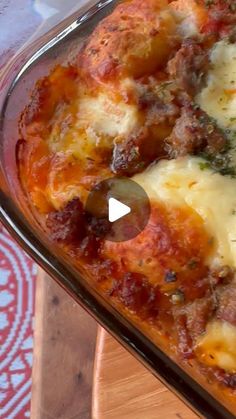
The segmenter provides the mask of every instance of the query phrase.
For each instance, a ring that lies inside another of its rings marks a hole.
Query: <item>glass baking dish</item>
[[[190,406],[198,415],[209,418],[234,418],[233,405],[219,400],[171,359],[164,351],[158,347],[140,330],[119,312],[94,289],[86,278],[86,272],[82,269],[75,269],[65,255],[51,243],[43,232],[22,190],[17,174],[17,166],[15,149],[18,138],[18,125],[20,114],[28,102],[33,87],[39,78],[46,76],[57,63],[64,63],[75,55],[96,24],[110,12],[119,1],[113,0],[103,0],[91,7],[91,2],[21,52],[5,69],[0,82],[0,212],[0,218],[9,231],[29,254],[80,304],[123,345],[147,367],[155,375]]]

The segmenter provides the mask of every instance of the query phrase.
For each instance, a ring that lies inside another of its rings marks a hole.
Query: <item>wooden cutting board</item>
[[[92,419],[187,419],[195,419],[199,417],[194,413],[179,399],[171,392],[117,342],[100,327],[98,334],[95,360],[94,373],[92,407]]]

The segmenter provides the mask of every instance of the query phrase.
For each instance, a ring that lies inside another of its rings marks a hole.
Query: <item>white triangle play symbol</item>
[[[109,220],[110,222],[114,222],[120,219],[131,212],[131,208],[114,198],[110,198],[109,201],[109,207],[108,205],[109,213]]]

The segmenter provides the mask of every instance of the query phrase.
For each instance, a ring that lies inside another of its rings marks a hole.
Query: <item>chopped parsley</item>
[[[231,176],[232,178],[236,178],[236,169],[235,167],[231,165],[231,160],[228,154],[218,154],[215,156],[206,155],[206,153],[202,153],[202,157],[206,159],[206,162],[201,162],[200,161],[199,166],[201,170],[212,169],[214,172],[219,173],[224,176]]]
[[[214,172],[219,173],[224,176],[231,176],[232,178],[236,178],[236,167],[232,161],[232,151],[236,149],[236,131],[232,131],[228,129],[224,131],[227,138],[227,145],[223,151],[213,155],[206,152],[200,152],[198,155],[204,159],[204,161],[199,162],[199,166],[202,171],[209,169],[213,170]],[[236,122],[236,117],[235,120]]]
[[[211,167],[211,166],[209,162],[199,162],[199,164],[200,170],[204,171],[204,170],[212,168]]]

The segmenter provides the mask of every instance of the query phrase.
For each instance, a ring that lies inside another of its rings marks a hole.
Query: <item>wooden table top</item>
[[[170,419],[197,419],[198,416],[170,391],[158,380],[138,361],[113,338],[101,328],[99,328],[95,360],[94,373],[92,416],[93,419],[161,419],[165,418]]]
[[[170,419],[196,419],[197,416],[118,343],[100,327],[99,330],[95,355],[97,328],[96,322],[77,304],[49,277],[41,271],[37,280],[33,376],[31,415],[32,419],[90,419],[92,414],[92,419],[162,419],[166,417]],[[93,398],[92,395],[92,382],[93,384]]]
[[[40,271],[37,281],[36,290],[35,330],[34,343],[33,376],[31,410],[31,419],[91,419],[92,384],[93,368],[97,329],[97,324],[76,302],[47,275]]]

